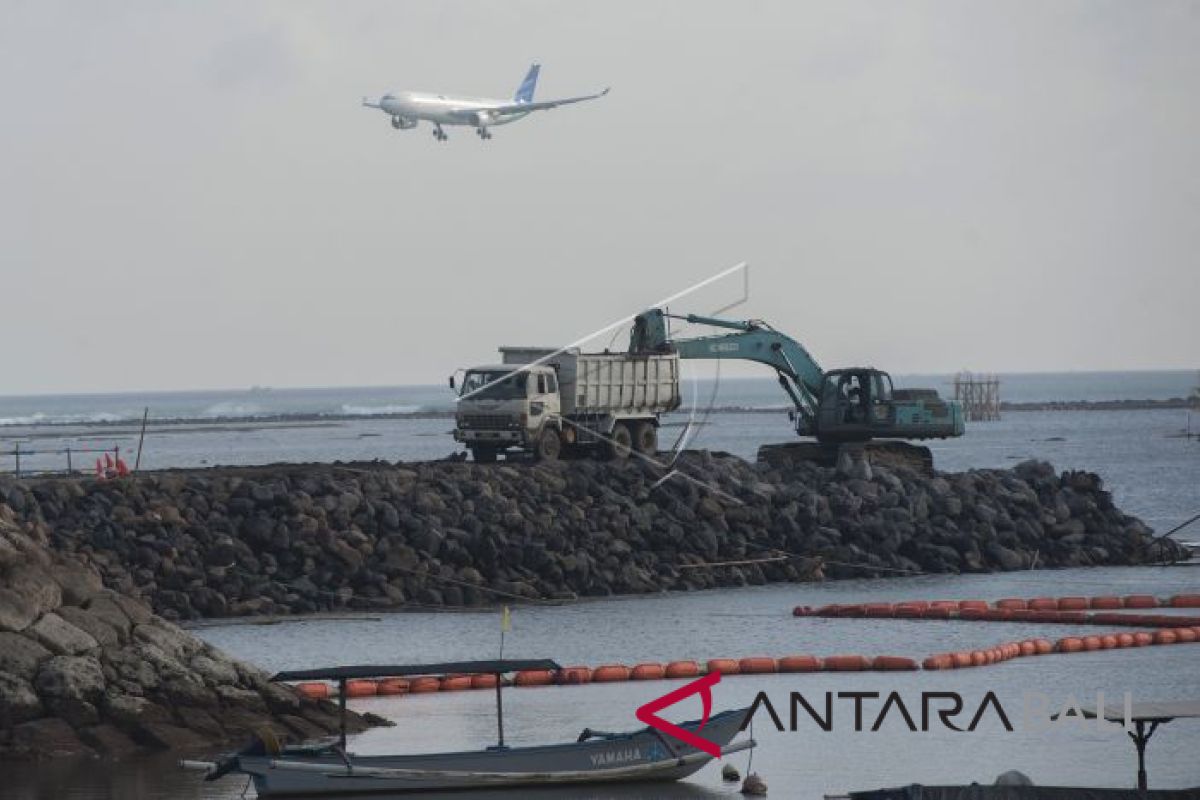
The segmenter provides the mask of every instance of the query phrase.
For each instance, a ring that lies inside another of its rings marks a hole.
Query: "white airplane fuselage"
[[[463,97],[412,91],[396,91],[385,94],[375,103],[364,97],[362,102],[364,106],[380,110],[389,115],[392,127],[398,130],[409,130],[417,127],[422,120],[433,124],[433,137],[444,142],[448,138],[441,126],[471,126],[482,140],[492,139],[489,128],[521,120],[534,111],[542,111],[600,98],[608,94],[608,88],[594,94],[545,100],[535,100],[534,95],[541,65],[533,63],[511,100]]]
[[[479,127],[481,117],[463,113],[473,110],[480,110],[487,126],[507,124],[523,118],[531,112],[522,112],[498,114],[486,110],[511,102],[499,99],[458,97],[411,91],[401,91],[387,94],[379,102],[379,108],[394,117],[407,122],[423,120],[442,125],[463,125]]]

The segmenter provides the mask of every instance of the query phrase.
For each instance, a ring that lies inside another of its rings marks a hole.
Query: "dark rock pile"
[[[467,463],[296,465],[167,472],[105,482],[59,479],[0,483],[0,493],[24,520],[43,529],[58,550],[75,554],[94,566],[113,590],[143,597],[162,616],[175,619],[420,605],[457,606],[505,601],[696,589],[722,585],[900,574],[895,571],[959,572],[1071,566],[1136,564],[1172,555],[1174,544],[1150,547],[1150,529],[1117,509],[1095,474],[1057,473],[1047,464],[1029,461],[1010,470],[982,470],[931,477],[854,462],[832,470],[805,463],[781,468],[750,464],[733,457],[696,453],[683,459],[674,478],[642,462],[478,465]],[[731,561],[756,563],[698,568],[694,566]]]
[[[266,727],[287,739],[302,740],[335,732],[338,719],[333,705],[304,698],[288,687],[270,683],[263,672],[238,662],[159,617],[142,602],[105,587],[96,572],[83,564],[51,554],[37,535],[21,530],[10,507],[0,502],[0,759],[49,757],[98,753],[117,758],[145,749],[203,749],[243,738]],[[354,714],[349,724],[361,730],[362,720]]]

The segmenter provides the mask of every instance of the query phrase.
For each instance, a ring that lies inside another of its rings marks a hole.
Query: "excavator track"
[[[786,468],[800,462],[809,462],[828,468],[836,467],[841,456],[845,452],[853,459],[865,458],[870,464],[890,469],[902,468],[930,476],[934,475],[933,456],[929,448],[901,441],[884,440],[879,441],[848,443],[795,442],[761,445],[757,453],[757,461],[779,468]]]

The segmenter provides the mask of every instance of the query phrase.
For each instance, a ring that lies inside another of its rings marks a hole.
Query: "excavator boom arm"
[[[824,373],[815,360],[800,343],[758,321],[735,321],[691,315],[675,317],[693,323],[731,329],[738,332],[681,339],[671,339],[667,322],[672,316],[659,309],[652,309],[637,317],[631,339],[631,351],[646,352],[672,349],[685,359],[749,360],[765,364],[776,370],[781,385],[789,396],[800,415],[800,429],[812,427],[815,417],[820,389]]]

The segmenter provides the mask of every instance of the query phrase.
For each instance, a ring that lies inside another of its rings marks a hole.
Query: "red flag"
[[[113,468],[113,462],[111,457],[106,451],[104,455],[105,468]]]

